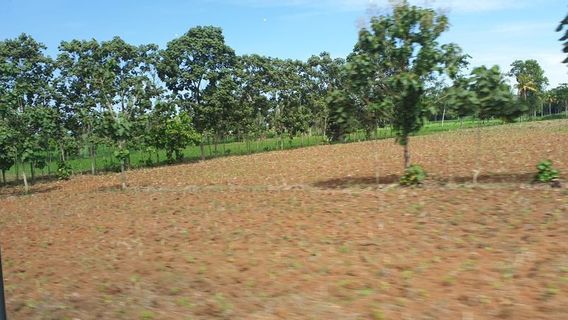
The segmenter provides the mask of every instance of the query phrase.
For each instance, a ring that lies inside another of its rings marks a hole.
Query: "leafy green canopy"
[[[360,96],[367,109],[376,114],[390,115],[391,122],[399,143],[404,146],[404,164],[407,169],[410,165],[410,154],[408,149],[409,135],[418,132],[423,125],[427,110],[424,104],[427,83],[437,76],[446,74],[451,78],[455,77],[466,58],[456,44],[439,45],[438,39],[449,27],[447,17],[432,10],[409,5],[408,1],[402,1],[394,6],[391,14],[372,18],[369,28],[363,28],[360,32],[358,41],[346,67],[354,91],[362,93]]]
[[[21,162],[28,161],[36,162],[40,160],[40,150],[54,130],[50,120],[53,114],[48,107],[52,93],[50,87],[54,66],[53,61],[44,54],[45,46],[26,34],[22,34],[18,38],[0,41],[0,123],[0,148],[3,154],[1,162],[4,170],[9,169],[14,161],[10,160],[11,157]]]
[[[185,34],[180,37],[169,42],[166,49],[161,52],[161,59],[158,65],[158,74],[168,89],[172,91],[192,116],[196,129],[201,133],[214,128],[216,120],[214,115],[215,105],[203,103],[206,95],[215,91],[219,81],[231,73],[236,61],[236,56],[232,48],[226,45],[221,28],[210,26],[200,26],[192,28]]]
[[[469,78],[459,78],[449,90],[448,95],[449,104],[459,116],[474,116],[480,119],[488,119],[493,117],[497,117],[507,121],[512,121],[526,110],[525,106],[517,103],[511,91],[510,86],[506,83],[503,75],[500,71],[498,66],[494,66],[490,68],[483,66],[473,69]]]
[[[372,18],[369,28],[360,30],[359,39],[348,67],[356,87],[371,87],[373,95],[368,95],[368,104],[381,110],[392,110],[392,122],[400,143],[406,146],[410,134],[417,132],[423,125],[424,110],[422,100],[426,82],[435,75],[445,73],[451,76],[456,74],[460,64],[465,58],[456,44],[440,45],[437,40],[443,32],[448,29],[448,21],[447,17],[432,10],[409,5],[407,1],[403,1],[399,4],[394,6],[392,14]]]

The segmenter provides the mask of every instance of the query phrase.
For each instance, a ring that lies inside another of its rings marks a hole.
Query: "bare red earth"
[[[19,188],[5,188],[0,190],[0,233],[9,319],[447,319],[568,319],[568,190],[530,184],[538,161],[550,158],[561,173],[568,174],[568,121],[555,121],[487,128],[481,132],[478,186],[471,185],[472,170],[476,169],[476,130],[469,130],[411,138],[412,162],[422,164],[431,177],[422,188],[400,188],[393,184],[401,173],[402,151],[392,140],[316,147],[128,172],[129,190],[119,191],[119,176],[112,175],[76,177],[70,181],[34,185],[31,195],[22,195]]]

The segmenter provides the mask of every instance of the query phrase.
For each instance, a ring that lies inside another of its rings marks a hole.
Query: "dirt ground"
[[[31,195],[22,195],[20,188],[0,188],[0,236],[9,319],[466,319],[568,319],[568,182],[561,189],[531,184],[537,162],[550,158],[561,173],[568,174],[568,120],[483,128],[480,148],[476,144],[476,129],[411,138],[412,162],[422,164],[430,176],[422,188],[401,188],[395,184],[402,170],[402,149],[391,140],[305,148],[128,172],[128,190],[119,190],[119,175],[81,176],[68,181],[34,185]],[[470,183],[474,169],[480,170],[477,186]]]

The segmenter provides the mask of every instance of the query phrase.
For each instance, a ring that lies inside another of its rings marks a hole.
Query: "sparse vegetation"
[[[537,60],[514,60],[507,75],[515,78],[511,86],[499,66],[471,66],[469,75],[464,74],[470,57],[456,44],[442,42],[451,24],[443,11],[419,7],[402,0],[363,23],[352,52],[344,58],[333,58],[326,51],[302,61],[234,52],[219,27],[196,25],[161,48],[154,44],[131,45],[121,38],[61,41],[54,58],[48,56],[45,46],[26,34],[0,42],[0,234],[9,319],[394,319],[568,319],[568,191],[560,182],[560,172],[568,172],[568,119],[568,84],[547,91],[548,80]]]
[[[486,172],[507,172],[499,180],[490,175],[480,178],[476,189],[468,182],[472,151],[467,146],[476,141],[476,129],[415,137],[415,158],[428,169],[430,182],[421,188],[392,188],[403,157],[392,140],[315,147],[129,172],[130,189],[119,193],[120,174],[89,176],[58,183],[32,185],[31,196],[17,197],[21,190],[13,186],[0,189],[0,203],[4,209],[0,218],[6,284],[10,298],[7,309],[16,318],[32,319],[46,313],[47,305],[70,307],[56,311],[59,318],[77,318],[84,309],[103,318],[159,319],[174,313],[193,318],[247,318],[254,314],[267,314],[290,318],[325,318],[359,316],[381,319],[396,318],[402,308],[409,317],[418,318],[426,312],[435,316],[442,313],[431,301],[445,299],[444,313],[452,318],[461,318],[464,305],[482,318],[494,318],[501,312],[517,316],[508,299],[512,296],[528,318],[564,317],[568,287],[564,246],[567,242],[564,191],[530,185],[535,173],[530,164],[537,163],[545,152],[559,171],[568,168],[562,156],[568,148],[564,120],[480,128],[491,149],[479,154]],[[520,285],[531,289],[529,295],[513,296]],[[98,278],[97,284],[76,287],[76,282]],[[454,185],[435,183],[453,176]],[[439,155],[451,154],[453,158],[441,160]],[[47,304],[44,291],[51,292]],[[541,143],[554,138],[555,144]],[[380,173],[377,186],[377,165]]]
[[[552,161],[550,160],[544,160],[540,162],[539,162],[536,168],[537,168],[538,172],[534,178],[536,182],[547,183],[549,183],[559,178],[559,171],[552,166]]]
[[[400,184],[404,186],[406,186],[421,185],[423,182],[425,178],[426,180],[427,175],[424,169],[419,165],[414,164],[405,169],[404,175],[400,178]]]

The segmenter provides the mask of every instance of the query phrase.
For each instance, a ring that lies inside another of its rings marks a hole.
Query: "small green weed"
[[[427,175],[424,169],[419,165],[411,165],[406,169],[404,174],[400,179],[400,185],[405,186],[409,186],[418,185],[422,184],[423,180],[427,177]]]
[[[559,172],[552,165],[552,161],[550,160],[545,160],[540,162],[537,166],[538,172],[536,176],[535,177],[535,182],[548,183],[558,179],[559,177]]]

